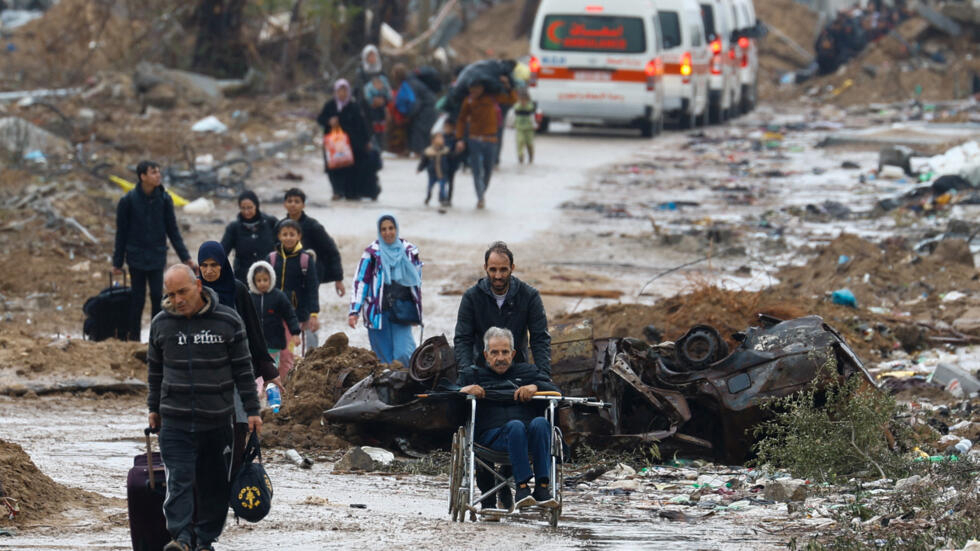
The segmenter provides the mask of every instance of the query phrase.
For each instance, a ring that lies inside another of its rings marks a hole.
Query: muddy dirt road
[[[274,507],[267,518],[255,526],[230,520],[220,542],[222,549],[270,549],[311,550],[351,548],[397,550],[458,548],[487,549],[777,549],[780,539],[751,527],[753,516],[716,515],[697,524],[675,523],[660,519],[639,506],[652,503],[646,498],[605,495],[572,491],[566,493],[565,513],[558,529],[553,531],[540,516],[526,515],[498,523],[451,523],[446,512],[446,477],[379,474],[332,474],[332,461],[319,461],[308,471],[287,462],[280,451],[266,451],[265,463],[275,487]],[[68,511],[62,521],[24,524],[13,537],[0,537],[0,550],[104,549],[121,551],[130,548],[125,499],[125,478],[133,456],[145,449],[140,437],[146,410],[141,398],[82,399],[49,397],[35,400],[29,409],[22,407],[22,401],[0,398],[0,439],[22,444],[42,471],[61,484],[82,488],[113,498],[112,506],[103,509]]]

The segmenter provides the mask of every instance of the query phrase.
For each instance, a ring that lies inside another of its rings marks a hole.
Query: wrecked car
[[[561,408],[559,419],[567,443],[574,447],[581,444],[605,448],[632,448],[656,442],[662,453],[702,457],[739,464],[750,456],[753,439],[751,429],[766,418],[763,405],[771,399],[790,395],[833,373],[840,377],[860,376],[874,386],[873,379],[841,336],[817,315],[786,321],[760,315],[760,325],[731,336],[737,345],[730,352],[728,343],[712,326],[696,325],[677,341],[652,345],[636,339],[594,338],[589,323],[552,328],[552,377],[566,395],[595,397],[613,406],[602,410],[572,406]],[[417,397],[436,387],[439,381],[455,379],[456,366],[451,347],[443,336],[427,340],[414,354],[409,371],[389,371],[362,380],[346,392],[324,416],[331,421],[363,424],[392,433],[449,433],[463,421],[448,400],[428,400]]]

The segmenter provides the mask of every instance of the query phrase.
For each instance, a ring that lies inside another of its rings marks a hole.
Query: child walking
[[[276,250],[269,254],[269,264],[272,265],[278,287],[285,295],[295,310],[301,329],[315,332],[320,328],[317,317],[319,311],[318,288],[318,280],[315,255],[310,251],[304,250],[301,241],[303,234],[300,224],[292,219],[284,219],[279,224],[278,236],[279,240]],[[293,364],[293,354],[288,346],[280,351],[279,373],[284,380]],[[296,334],[289,331],[289,338]]]
[[[439,185],[439,200],[442,207],[448,206],[449,199],[448,192],[448,181],[450,173],[450,149],[445,145],[444,136],[440,133],[434,133],[431,138],[431,143],[424,151],[417,169],[417,173],[426,170],[428,174],[428,184],[425,204],[428,205],[432,195],[434,185]]]
[[[517,150],[519,163],[524,164],[524,152],[527,151],[529,165],[534,162],[534,140],[535,126],[534,119],[537,107],[536,102],[532,101],[527,88],[521,88],[518,94],[518,101],[514,107]]]
[[[280,361],[280,352],[287,347],[287,330],[293,335],[291,344],[296,345],[300,343],[300,327],[295,310],[286,295],[275,287],[276,276],[273,267],[265,261],[256,261],[248,270],[247,279],[252,301],[259,316],[269,353],[275,361],[278,368]],[[261,376],[257,380],[260,396],[264,395],[263,380]]]

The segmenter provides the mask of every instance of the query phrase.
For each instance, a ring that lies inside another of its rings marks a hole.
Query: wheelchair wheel
[[[464,456],[465,428],[460,427],[453,437],[451,451],[449,497],[449,514],[455,521],[459,505],[459,498],[463,477],[465,461]]]

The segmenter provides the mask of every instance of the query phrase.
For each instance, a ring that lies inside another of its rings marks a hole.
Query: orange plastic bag
[[[334,170],[350,166],[354,164],[354,158],[348,135],[342,130],[336,129],[324,135],[323,142],[324,151],[328,170]]]

